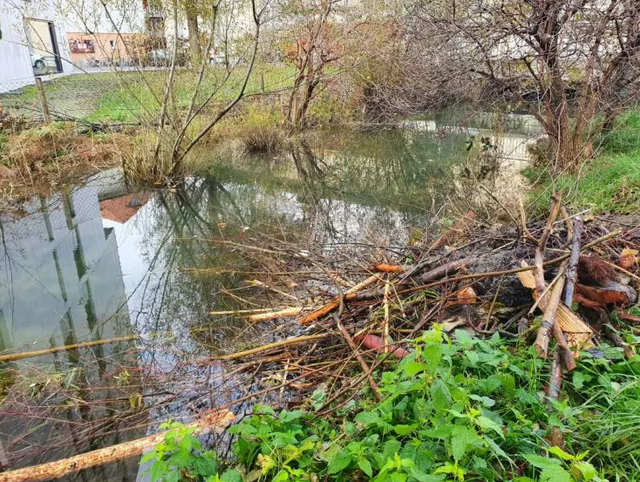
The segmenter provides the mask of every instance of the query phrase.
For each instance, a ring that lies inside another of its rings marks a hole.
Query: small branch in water
[[[138,338],[138,335],[129,335],[122,337],[91,341],[74,344],[55,347],[47,349],[4,355],[0,355],[0,363],[9,362],[46,355],[59,352],[102,345],[134,340]]]
[[[217,357],[218,360],[230,360],[252,355],[273,349],[305,342],[309,341],[322,339],[328,337],[328,334],[316,334],[314,335],[308,335],[285,339],[248,350],[243,351]]]
[[[358,348],[353,339],[341,322],[340,318],[336,312],[333,312],[332,315],[337,327],[353,352],[356,358],[360,364],[364,374],[366,375],[368,382],[374,394],[375,399],[379,402],[381,398],[377,384],[373,378],[372,371],[360,353]]]

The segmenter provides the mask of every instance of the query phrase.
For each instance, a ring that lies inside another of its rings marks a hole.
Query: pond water
[[[221,150],[211,158],[209,175],[190,179],[175,189],[128,193],[120,171],[107,172],[48,197],[33,197],[17,211],[0,213],[0,355],[5,355],[108,339],[110,343],[52,352],[0,364],[4,400],[0,406],[0,465],[8,470],[51,461],[155,433],[160,423],[170,418],[186,420],[205,408],[233,402],[252,389],[222,376],[229,368],[220,363],[200,363],[209,356],[242,348],[265,333],[239,319],[209,312],[271,306],[279,301],[272,291],[253,282],[262,267],[259,247],[282,243],[299,252],[318,252],[332,259],[352,259],[375,247],[397,249],[430,233],[432,220],[444,215],[452,216],[484,203],[476,184],[481,183],[506,205],[515,201],[525,185],[519,171],[527,164],[526,146],[540,131],[521,121],[500,135],[477,126],[452,127],[437,120],[407,122],[401,129],[363,133],[326,134],[306,143],[297,143],[276,157],[251,157],[233,149]],[[67,476],[65,480],[143,480],[137,457]],[[475,148],[468,150],[475,135]],[[245,409],[238,403],[236,413]]]

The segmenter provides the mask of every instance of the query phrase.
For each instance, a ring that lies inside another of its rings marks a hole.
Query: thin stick
[[[115,445],[56,461],[6,472],[0,473],[0,482],[17,482],[40,481],[53,479],[89,468],[98,466],[140,454],[145,450],[163,441],[167,432],[161,432],[143,438]],[[222,430],[235,421],[235,417],[231,411],[227,409],[210,411],[197,421],[186,426],[196,428],[196,434],[211,428]]]
[[[553,193],[551,200],[551,211],[541,237],[535,250],[534,263],[536,267],[535,276],[537,288],[540,293],[545,292],[545,284],[543,267],[544,257],[544,251],[555,220],[559,211],[561,199],[559,193]]]
[[[45,349],[41,350],[3,355],[0,356],[0,363],[15,361],[23,359],[36,357],[63,351],[65,351],[96,346],[115,343],[133,340],[139,338],[138,335],[129,335],[122,337],[91,341]]]
[[[562,366],[558,349],[557,348],[554,352],[551,368],[549,383],[547,390],[547,396],[550,401],[552,400],[554,401],[558,399],[559,394],[561,390],[562,380]]]
[[[254,314],[262,312],[266,312],[273,311],[275,308],[254,308],[256,309],[233,310],[211,311],[208,313],[211,315],[241,315]]]
[[[473,264],[478,260],[474,257],[472,258],[466,258],[459,260],[450,262],[432,269],[421,276],[420,279],[422,282],[426,282],[438,279],[447,276],[450,272],[454,272],[465,267],[467,267]]]
[[[582,219],[579,215],[574,218],[572,245],[571,257],[570,255],[568,268],[566,272],[566,283],[564,303],[567,307],[571,308],[573,301],[574,290],[577,279],[577,265],[579,260],[582,229]]]
[[[218,360],[230,360],[252,355],[276,348],[292,345],[309,341],[323,339],[330,335],[326,334],[315,334],[313,335],[308,335],[284,339],[279,341],[251,349],[217,357]]]
[[[548,302],[543,314],[543,320],[535,341],[534,347],[539,356],[543,358],[547,357],[550,334],[552,329],[556,323],[556,314],[558,307],[561,298],[565,280],[564,277],[560,277],[550,294]]]
[[[640,277],[629,271],[615,264],[605,260],[601,260],[603,261],[607,264],[609,265],[616,270],[636,280],[636,281],[640,281]]]
[[[389,325],[390,321],[389,298],[390,284],[388,280],[385,283],[384,293],[383,300],[384,311],[383,326],[383,333],[385,344],[384,349],[384,353],[387,353],[388,351],[387,343],[389,339]]]
[[[378,387],[372,375],[372,371],[361,355],[357,346],[345,327],[343,326],[337,313],[333,311],[332,316],[339,330],[351,348],[356,358],[360,364],[364,374],[366,375],[369,385],[370,385],[376,399],[379,402],[381,398]]]
[[[500,200],[487,188],[482,184],[478,184],[478,185],[482,190],[498,204],[516,226],[518,225],[518,222],[516,218],[512,215],[510,210],[506,208]]]
[[[574,238],[574,229],[571,222],[570,221],[570,217],[565,206],[561,206],[560,211],[563,217],[567,231],[567,242],[570,243]]]
[[[321,317],[326,315],[339,308],[342,300],[346,299],[346,295],[352,295],[366,287],[380,280],[381,279],[379,275],[373,275],[344,292],[343,296],[339,296],[335,298],[327,304],[303,317],[298,321],[302,324],[308,324],[316,320]]]
[[[534,313],[541,299],[545,297],[547,294],[555,285],[564,273],[564,269],[558,269],[558,273],[554,279],[546,286],[545,290],[535,301],[528,313],[530,315]]]
[[[302,312],[303,308],[301,307],[289,307],[278,311],[272,312],[261,313],[255,314],[248,316],[247,320],[250,322],[254,322],[270,320],[285,317],[297,316]]]

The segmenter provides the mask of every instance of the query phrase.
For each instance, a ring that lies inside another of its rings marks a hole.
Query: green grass
[[[76,119],[97,122],[138,122],[142,120],[154,120],[158,116],[164,88],[166,72],[156,71],[146,71],[143,78],[138,72],[86,74],[73,75],[53,80],[45,84],[45,94],[52,113]],[[235,97],[240,89],[246,70],[242,65],[234,70],[225,83],[226,71],[222,66],[207,68],[198,100],[202,101],[213,92],[217,90],[213,101],[224,103]],[[291,68],[266,65],[257,65],[250,77],[246,93],[251,94],[261,92],[263,84],[266,91],[277,91],[290,85],[293,72]],[[40,111],[36,87],[30,86],[21,89],[16,93],[0,96],[1,104],[14,114],[29,114]],[[174,99],[177,109],[187,109],[197,81],[197,71],[180,69],[176,71]]]
[[[591,208],[595,211],[605,212],[630,213],[640,210],[640,109],[625,114],[619,118],[613,131],[601,140],[601,153],[581,169],[577,174],[563,175],[553,180],[543,176],[533,170],[528,172],[530,177],[538,180],[538,188],[533,193],[535,206],[541,210],[548,208],[548,200],[552,190],[562,191],[565,200],[578,209]]]

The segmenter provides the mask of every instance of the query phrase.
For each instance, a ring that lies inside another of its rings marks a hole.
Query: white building
[[[51,0],[0,0],[0,27],[2,34],[0,41],[0,92],[8,92],[35,82],[35,76],[54,73],[70,73],[73,69],[69,61],[69,48],[66,39],[67,28],[64,18],[58,14]]]

